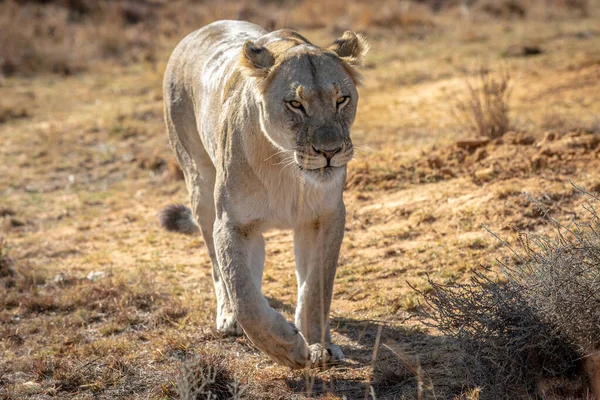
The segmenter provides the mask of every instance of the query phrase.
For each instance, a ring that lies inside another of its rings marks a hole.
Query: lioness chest
[[[227,180],[218,180],[216,193],[224,196],[228,209],[237,223],[244,225],[260,226],[264,230],[272,228],[286,229],[293,228],[316,221],[325,215],[334,214],[343,206],[342,199],[343,180],[333,181],[326,184],[313,183],[297,179],[297,172],[293,166],[282,169],[280,167],[267,165],[260,169],[262,173],[256,174],[254,170],[244,162],[239,162],[239,169],[233,164]]]

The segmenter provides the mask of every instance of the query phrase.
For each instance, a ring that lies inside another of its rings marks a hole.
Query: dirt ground
[[[344,350],[347,362],[326,370],[291,371],[270,361],[245,338],[222,337],[214,330],[215,306],[209,258],[202,240],[160,231],[156,213],[169,203],[187,203],[187,193],[167,141],[162,114],[161,79],[169,52],[182,36],[164,38],[153,59],[124,63],[105,61],[88,70],[71,74],[8,75],[0,81],[0,217],[4,242],[0,256],[0,398],[176,398],[183,365],[198,365],[218,371],[213,387],[219,398],[228,398],[228,383],[245,388],[247,398],[283,399],[312,397],[325,398],[477,398],[459,379],[453,343],[419,322],[420,298],[408,285],[427,291],[427,280],[466,282],[474,271],[499,270],[497,259],[510,262],[510,253],[481,224],[517,248],[518,232],[553,233],[547,218],[522,192],[526,192],[544,204],[552,217],[565,221],[582,215],[581,198],[570,182],[600,192],[600,17],[594,3],[586,16],[507,18],[460,14],[461,7],[430,15],[431,23],[364,29],[372,46],[364,72],[358,116],[352,134],[359,152],[350,165],[345,199],[348,217],[331,310],[332,337]],[[501,138],[468,142],[477,136],[466,128],[457,103],[468,97],[468,84],[476,85],[479,69],[487,68],[491,77],[510,71],[510,131]],[[296,284],[290,232],[268,232],[264,292],[272,306],[293,320]],[[301,33],[321,46],[332,42],[346,27],[341,19],[338,26],[302,26]]]

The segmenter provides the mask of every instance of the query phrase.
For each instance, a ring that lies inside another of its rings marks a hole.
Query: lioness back
[[[193,110],[188,110],[186,117],[191,118],[195,115],[202,115],[202,120],[196,122],[198,131],[209,154],[214,164],[215,144],[213,129],[218,125],[219,111],[223,103],[224,89],[239,60],[242,46],[248,40],[254,40],[266,34],[265,30],[257,25],[243,21],[224,20],[212,23],[188,35],[177,45],[170,58],[166,69],[164,83],[165,104],[169,104],[175,101],[189,101],[193,106]]]

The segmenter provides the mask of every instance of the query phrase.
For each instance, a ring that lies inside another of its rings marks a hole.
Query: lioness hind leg
[[[213,239],[213,227],[215,219],[214,196],[215,177],[216,171],[200,139],[193,111],[179,105],[184,103],[171,101],[172,96],[176,98],[181,95],[174,96],[166,89],[165,94],[165,116],[170,142],[175,152],[182,169],[190,197],[191,206],[194,217],[198,223],[210,257],[212,266],[212,274],[217,302],[216,328],[219,332],[236,335],[240,335],[244,332],[234,318],[230,300],[217,263]],[[165,85],[166,88],[172,85]]]
[[[194,216],[199,225],[208,251],[211,259],[213,281],[217,302],[216,327],[219,332],[232,335],[241,335],[243,331],[235,319],[228,293],[219,268],[215,253],[215,249],[213,239],[213,227],[215,219],[215,212],[212,191],[205,190],[210,186],[214,187],[214,173],[212,179],[212,185],[204,179],[198,179],[190,186],[190,194],[191,204]],[[206,173],[203,177],[209,178]]]

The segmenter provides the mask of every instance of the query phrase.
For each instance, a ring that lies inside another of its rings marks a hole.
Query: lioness
[[[191,200],[192,211],[182,206],[170,206],[161,213],[161,225],[170,230],[193,233],[197,228],[193,219],[197,221],[212,261],[212,272],[217,300],[216,326],[219,331],[237,334],[245,333],[255,345],[280,364],[299,369],[308,364],[343,359],[342,349],[331,343],[328,317],[336,268],[345,225],[345,208],[342,195],[346,174],[346,165],[354,155],[349,131],[355,118],[358,96],[356,88],[359,78],[358,69],[368,47],[361,36],[348,31],[328,48],[316,47],[294,30],[280,30],[269,33],[257,25],[240,21],[218,21],[190,34],[179,43],[169,60],[164,79],[165,118],[170,141],[182,168]],[[271,228],[293,229],[298,292],[295,326],[268,305],[260,290],[266,251],[262,233]]]

